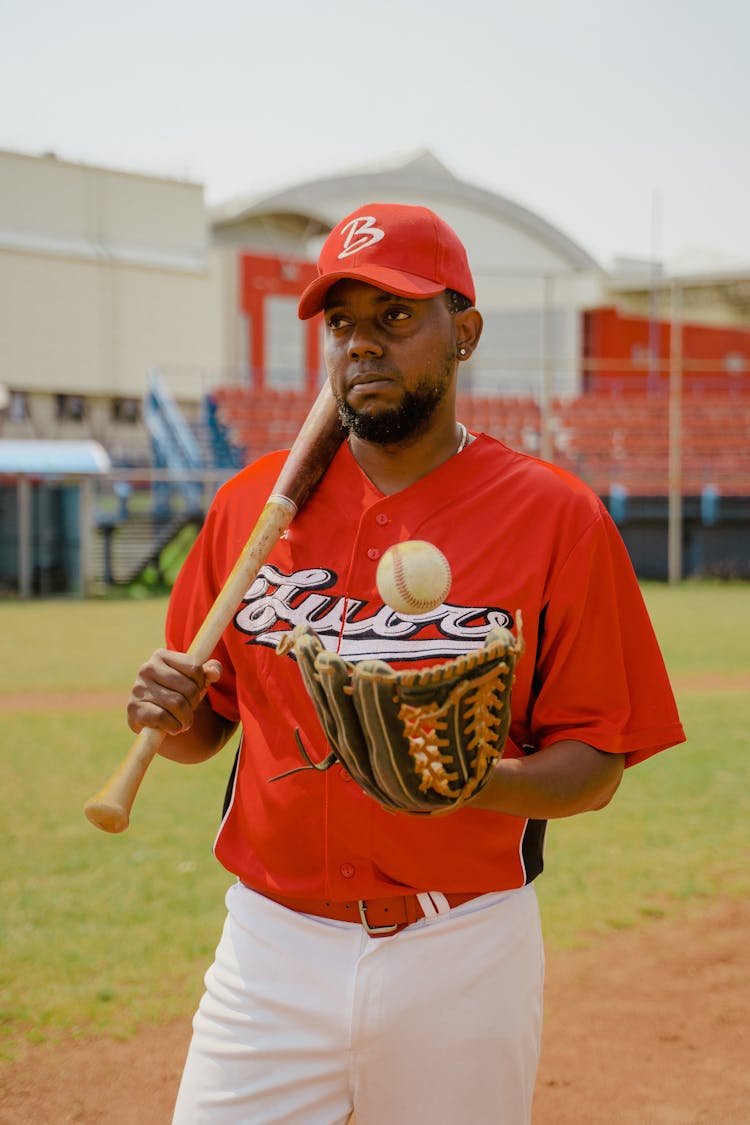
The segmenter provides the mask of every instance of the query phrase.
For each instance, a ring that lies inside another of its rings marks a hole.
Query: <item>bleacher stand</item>
[[[604,497],[619,489],[632,496],[663,496],[669,492],[669,403],[666,396],[641,393],[614,394],[594,392],[551,402],[552,460],[576,474]],[[700,497],[707,488],[724,495],[750,496],[750,394],[732,396],[690,391],[682,398],[682,492]],[[225,442],[237,452],[237,460],[246,463],[271,450],[288,447],[298,432],[315,397],[314,393],[255,389],[225,386],[212,391],[214,420]],[[540,455],[542,413],[533,397],[460,396],[457,415],[471,430],[484,432],[523,452]]]

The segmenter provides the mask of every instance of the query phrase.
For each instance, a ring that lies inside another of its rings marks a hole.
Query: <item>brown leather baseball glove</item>
[[[523,650],[520,613],[517,638],[505,628],[493,628],[482,647],[445,663],[414,671],[393,669],[383,660],[366,660],[354,665],[324,648],[311,626],[301,623],[276,647],[280,656],[292,649],[332,750],[322,763],[313,763],[299,744],[308,765],[323,770],[339,761],[365,791],[389,810],[434,816],[457,809],[483,788],[504,748],[510,723],[510,701],[516,663]]]

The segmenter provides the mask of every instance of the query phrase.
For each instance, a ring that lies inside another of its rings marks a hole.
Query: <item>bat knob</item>
[[[126,810],[120,806],[107,804],[93,799],[85,804],[84,811],[87,819],[95,826],[104,831],[114,834],[122,832],[129,826],[129,816]]]

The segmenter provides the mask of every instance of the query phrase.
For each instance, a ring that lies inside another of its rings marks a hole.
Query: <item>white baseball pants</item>
[[[194,1032],[176,1104],[173,1125],[345,1125],[353,1109],[357,1125],[464,1125],[525,1125],[529,1124],[540,1045],[544,959],[537,901],[534,888],[479,897],[450,911],[439,893],[431,895],[440,911],[391,937],[370,938],[358,924],[310,917],[287,909],[237,883],[227,893],[228,915],[214,963],[206,975],[206,991],[194,1020]]]

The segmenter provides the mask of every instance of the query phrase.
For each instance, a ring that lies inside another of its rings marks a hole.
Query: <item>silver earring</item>
[[[468,349],[465,347],[459,347],[458,352],[459,356],[461,357],[465,357],[468,353]]]

